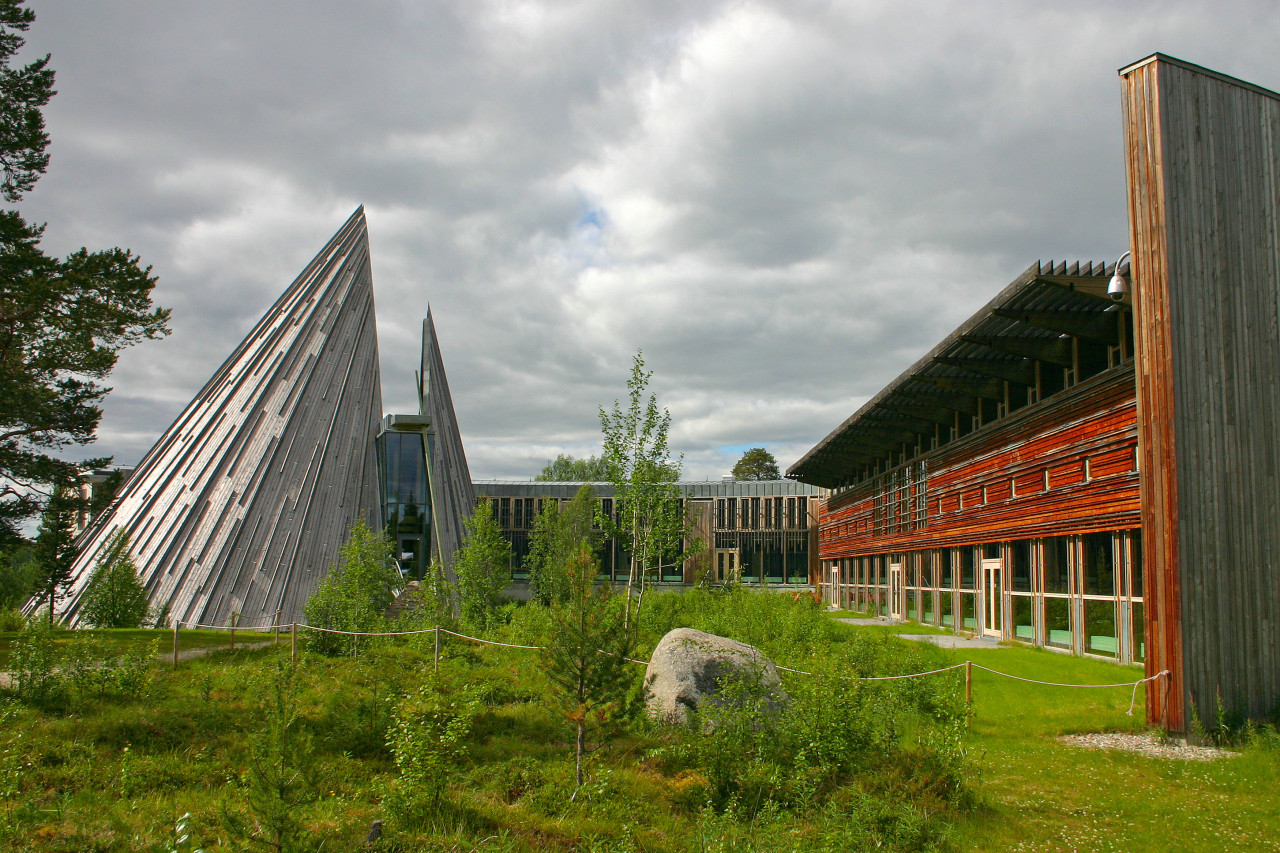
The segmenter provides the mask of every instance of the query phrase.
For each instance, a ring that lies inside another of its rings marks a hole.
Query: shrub
[[[392,559],[392,543],[384,531],[373,531],[362,518],[352,524],[347,541],[339,550],[339,561],[321,581],[303,609],[309,624],[316,627],[342,631],[376,632],[387,630],[386,611],[403,580]],[[350,637],[320,632],[309,632],[308,647],[328,656],[343,654],[352,648]]]
[[[467,531],[466,543],[455,554],[454,569],[457,578],[461,613],[464,622],[483,630],[491,625],[493,615],[511,578],[511,547],[501,531],[488,499],[482,499],[464,523]]]
[[[404,826],[417,827],[439,812],[449,782],[457,772],[459,762],[466,750],[466,741],[475,718],[480,713],[480,703],[470,694],[445,691],[438,682],[427,682],[399,703],[388,741],[399,775],[385,801],[392,817]]]
[[[93,571],[81,605],[80,615],[90,626],[102,628],[139,628],[150,613],[147,593],[137,576],[137,569],[129,553],[129,539],[126,531],[120,530],[109,541],[106,552]]]

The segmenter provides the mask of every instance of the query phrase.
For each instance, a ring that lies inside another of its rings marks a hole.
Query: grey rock
[[[665,635],[652,653],[645,675],[646,702],[651,716],[682,725],[689,720],[689,712],[710,703],[719,703],[721,687],[726,682],[745,678],[758,682],[770,710],[779,711],[789,703],[773,662],[757,648],[737,641],[689,628],[677,628]]]

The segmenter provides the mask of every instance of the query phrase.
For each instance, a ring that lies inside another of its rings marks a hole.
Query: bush
[[[407,828],[420,826],[439,812],[449,783],[457,771],[474,720],[480,711],[480,702],[469,694],[445,691],[438,683],[428,681],[398,705],[388,744],[400,773],[386,799],[387,808],[395,820]]]
[[[353,632],[378,632],[388,630],[386,611],[402,582],[402,576],[392,560],[392,543],[384,531],[373,531],[362,518],[351,525],[347,542],[339,549],[339,561],[321,581],[303,609],[308,623],[314,627]],[[348,636],[310,631],[307,640],[308,647],[323,654],[333,656],[347,653],[353,647]]]
[[[80,616],[91,626],[101,628],[139,628],[149,615],[149,604],[147,592],[137,577],[137,569],[129,553],[128,533],[122,530],[115,534],[109,542],[106,552],[93,571],[80,608]]]

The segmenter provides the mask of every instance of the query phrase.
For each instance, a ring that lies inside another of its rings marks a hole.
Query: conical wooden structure
[[[227,626],[234,617],[247,628],[300,619],[306,599],[333,563],[350,525],[363,513],[373,528],[381,527],[375,440],[381,414],[379,363],[367,230],[362,208],[357,210],[276,302],[144,458],[113,505],[85,535],[63,611],[77,625],[80,600],[95,564],[118,529],[129,532],[132,553],[154,606],[168,606],[171,620]]]

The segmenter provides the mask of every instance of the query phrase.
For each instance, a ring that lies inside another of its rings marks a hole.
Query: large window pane
[[[1132,638],[1133,660],[1139,662],[1145,661],[1145,631],[1144,608],[1143,604],[1135,601],[1132,605]]]
[[[1017,592],[1030,592],[1032,588],[1031,583],[1031,540],[1019,540],[1011,543],[1008,551],[1009,571],[1011,590]]]
[[[976,586],[975,573],[975,556],[973,547],[964,547],[959,550],[961,569],[961,587],[964,589],[972,589]]]
[[[1013,595],[1011,599],[1014,628],[1014,636],[1019,639],[1029,641],[1034,641],[1033,608],[1033,599],[1029,596]]]
[[[1130,596],[1135,597],[1143,597],[1143,563],[1142,532],[1139,528],[1129,532],[1131,547],[1131,587]]]
[[[936,600],[937,594],[931,590],[926,590],[922,592],[923,607],[922,621],[929,624],[936,624]]]
[[[944,549],[940,552],[941,562],[941,587],[947,589],[953,589],[955,585],[954,582],[954,554],[953,549]]]
[[[939,604],[940,622],[943,627],[954,627],[954,597],[952,593],[948,592],[942,592],[939,597]]]
[[[966,629],[976,629],[977,625],[976,616],[976,595],[972,593],[962,593],[960,596],[962,621],[961,626]]]
[[[1114,601],[1085,600],[1084,604],[1085,608],[1085,649],[1087,653],[1115,657],[1117,653],[1116,606]]]
[[[1067,537],[1055,537],[1043,541],[1043,570],[1044,592],[1065,594],[1070,591],[1069,584],[1068,541]]]
[[[1116,592],[1114,550],[1112,544],[1113,536],[1109,532],[1100,534],[1087,534],[1082,537],[1083,556],[1084,594],[1089,595],[1114,596]]]
[[[1070,601],[1065,598],[1045,598],[1044,603],[1046,641],[1048,645],[1065,648],[1072,648],[1070,609]]]

